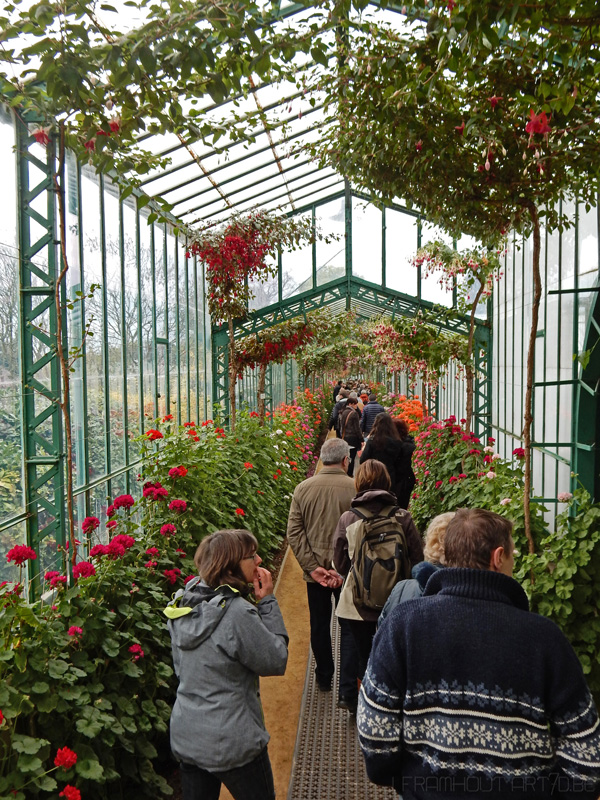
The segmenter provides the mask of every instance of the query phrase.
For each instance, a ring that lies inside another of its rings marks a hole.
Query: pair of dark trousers
[[[192,764],[184,763],[180,764],[183,800],[218,800],[221,788],[221,783],[225,785],[235,800],[275,800],[275,794],[272,770],[266,747],[255,759],[242,767],[218,772],[209,772]]]
[[[340,593],[340,589],[330,589],[317,583],[307,583],[307,594],[310,618],[311,646],[316,662],[316,677],[319,684],[326,686],[331,682],[334,674],[334,664],[332,652],[331,631],[332,597],[336,606]],[[357,680],[358,656],[353,636],[346,620],[338,619],[340,626],[340,657],[339,680],[339,696],[348,699],[355,699],[358,694]]]
[[[377,629],[377,622],[362,620],[348,620],[348,624],[354,639],[358,657],[357,664],[358,677],[362,682],[372,647],[372,641]]]

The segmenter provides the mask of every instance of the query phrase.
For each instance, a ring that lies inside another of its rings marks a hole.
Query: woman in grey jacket
[[[265,729],[259,692],[259,676],[284,674],[287,662],[287,632],[275,597],[270,573],[260,566],[256,538],[246,530],[225,530],[213,533],[202,541],[195,555],[199,576],[176,594],[174,600],[165,610],[171,637],[174,666],[179,682],[170,728],[171,748],[181,767],[183,800],[218,800],[222,782],[236,800],[273,800],[275,796],[271,767],[267,751],[269,736]],[[249,599],[252,586],[257,603]]]

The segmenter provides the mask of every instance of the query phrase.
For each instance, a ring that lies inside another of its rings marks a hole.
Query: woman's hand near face
[[[258,566],[255,568],[253,580],[255,597],[259,600],[273,593],[273,582],[271,574],[267,569]]]

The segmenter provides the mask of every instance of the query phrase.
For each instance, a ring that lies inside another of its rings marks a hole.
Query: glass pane
[[[316,208],[316,226],[325,234],[335,235],[337,238],[328,243],[318,239],[316,247],[317,286],[345,276],[345,217],[344,213],[345,203],[343,197]]]
[[[386,226],[386,286],[402,293],[417,296],[417,269],[410,263],[417,251],[418,233],[417,217],[386,208],[385,222]]]
[[[124,449],[124,433],[125,427],[123,397],[123,328],[122,317],[123,291],[121,279],[120,236],[119,202],[114,188],[106,182],[105,187],[106,274],[106,322],[108,349],[109,389],[109,417],[111,464],[111,469],[117,469],[125,464]]]
[[[374,283],[381,284],[382,278],[382,214],[381,210],[356,198],[352,198],[352,274]]]
[[[140,265],[142,316],[142,352],[143,374],[143,411],[146,427],[148,422],[156,417],[155,396],[154,330],[154,305],[152,275],[151,229],[147,222],[147,216],[142,214],[139,218],[140,238]]]
[[[20,396],[21,386],[19,366],[19,268],[17,244],[17,210],[15,177],[14,130],[11,118],[0,106],[0,157],[4,167],[0,222],[0,327],[0,520],[7,518],[23,509],[23,494],[21,464],[22,459],[20,413]],[[8,567],[4,554],[4,549],[0,544],[0,562],[4,562],[2,576]],[[0,541],[8,533],[0,534]]]
[[[139,286],[136,241],[136,212],[133,201],[126,201],[123,207],[124,230],[125,280],[123,295],[125,322],[127,377],[126,385],[128,416],[129,457],[130,461],[136,460],[139,456],[139,448],[141,444],[131,441],[141,433],[140,394],[140,353],[139,330]]]
[[[289,251],[282,253],[282,260],[281,264],[282,274],[282,297],[287,298],[305,291],[312,289],[312,256],[313,248],[312,244],[307,244],[294,251]],[[299,219],[310,219],[311,213],[299,215]]]
[[[86,416],[89,470],[86,483],[106,474],[105,442],[106,438],[105,411],[105,384],[103,358],[103,339],[104,335],[102,293],[103,289],[102,262],[102,239],[100,225],[100,206],[99,187],[97,178],[91,170],[84,169],[82,173],[81,188],[84,287],[87,294],[92,284],[97,285],[92,298],[86,301],[86,318],[91,321],[90,331],[94,335],[86,337],[86,376],[85,385],[87,400]]]

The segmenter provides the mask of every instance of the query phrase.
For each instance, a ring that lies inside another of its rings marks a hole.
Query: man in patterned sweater
[[[560,798],[597,799],[600,795],[600,725],[596,709],[576,655],[558,627],[548,619],[530,612],[524,591],[513,578],[512,524],[498,515],[479,509],[457,511],[446,532],[445,547],[446,569],[439,570],[429,579],[423,597],[397,606],[378,630],[360,694],[357,724],[369,778],[377,784],[392,785],[405,800],[457,800],[461,798],[505,800]]]

